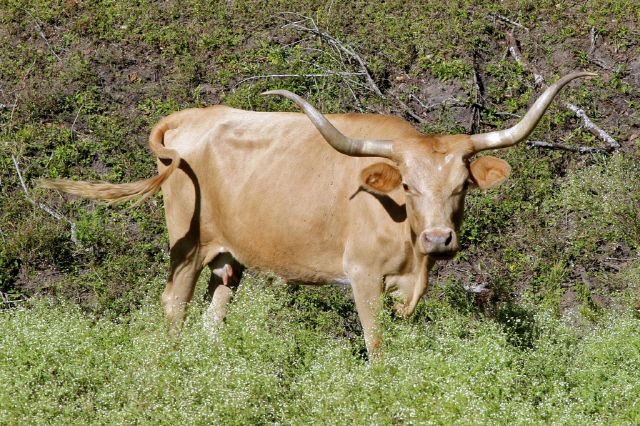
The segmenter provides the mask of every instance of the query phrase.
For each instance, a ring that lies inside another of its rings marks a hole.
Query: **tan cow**
[[[351,283],[368,350],[375,351],[381,344],[375,318],[383,292],[392,292],[401,299],[394,309],[401,315],[410,316],[428,287],[428,272],[437,260],[450,259],[460,250],[459,235],[467,189],[487,189],[504,181],[510,174],[510,165],[489,155],[470,161],[477,152],[511,146],[525,139],[533,130],[558,91],[574,78],[596,75],[584,72],[567,75],[548,88],[519,123],[507,130],[475,135],[422,135],[403,119],[383,115],[337,114],[324,116],[300,97],[283,90],[268,92],[289,98],[304,110],[305,114],[243,111],[222,106],[179,111],[164,118],[151,131],[150,148],[158,158],[159,176],[122,185],[42,179],[39,185],[114,203],[145,198],[162,188],[171,247],[169,279],[161,301],[174,327],[180,322],[203,267],[213,270],[208,292],[213,295],[209,315],[221,320],[244,267],[272,273],[293,284]]]

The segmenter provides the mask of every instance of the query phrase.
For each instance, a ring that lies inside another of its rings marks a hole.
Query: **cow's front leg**
[[[366,347],[369,354],[374,355],[378,353],[381,345],[381,330],[377,315],[381,305],[381,298],[383,290],[383,284],[382,277],[373,276],[363,270],[352,271],[348,274],[351,283],[357,310],[363,328]]]
[[[418,303],[422,297],[428,290],[428,274],[436,262],[430,258],[425,256],[421,261],[417,263],[417,269],[409,275],[400,277],[396,281],[397,290],[396,294],[403,300],[397,303],[393,308],[393,312],[401,316],[407,317],[413,314]]]

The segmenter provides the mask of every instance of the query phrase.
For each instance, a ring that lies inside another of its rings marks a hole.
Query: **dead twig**
[[[0,108],[13,108],[17,107],[17,104],[0,104]]]
[[[297,77],[329,77],[353,75],[362,75],[362,73],[356,73],[334,72],[329,73],[317,74],[278,74],[268,75],[254,76],[246,78],[237,83],[234,87],[236,87],[243,83],[247,81],[258,79],[267,78],[274,78]]]
[[[426,105],[417,98],[414,94],[409,94],[408,98],[412,99],[418,103],[422,108],[424,112],[429,112],[446,105],[450,105],[456,107],[472,107],[481,110],[490,112],[495,115],[503,116],[507,116],[520,119],[521,115],[516,114],[507,112],[502,112],[496,111],[478,102],[467,100],[462,100],[450,97],[439,103],[434,104],[430,105]]]
[[[345,44],[326,33],[319,30],[315,22],[312,18],[302,15],[293,13],[289,13],[300,17],[304,19],[285,24],[282,28],[292,28],[302,32],[306,32],[314,35],[326,41],[339,50],[350,56],[357,61],[361,68],[363,73],[371,87],[377,95],[383,99],[385,99],[384,94],[379,89],[368,71],[365,63],[359,55],[349,46]],[[307,21],[312,23],[314,28],[310,28],[300,24]]]
[[[579,147],[560,144],[555,143],[551,143],[540,141],[527,141],[526,143],[529,147],[534,148],[543,148],[557,150],[561,150],[575,152],[583,154],[592,153],[609,153],[614,149],[612,148],[588,147]]]
[[[515,38],[512,33],[507,32],[506,34],[508,50],[517,62],[524,66],[527,71],[531,72],[534,76],[534,80],[536,85],[543,85],[545,81],[544,77],[538,73],[536,69],[524,59],[518,46]]]
[[[597,38],[598,36],[597,31],[595,27],[592,27],[590,31],[590,35],[591,45],[590,49],[587,55],[590,56],[593,54],[596,48]]]
[[[476,71],[475,56],[474,54],[473,86],[474,101],[471,107],[472,111],[472,116],[470,120],[469,129],[469,134],[473,135],[478,132],[480,124],[480,112],[478,107],[479,103],[478,104],[479,99],[480,87],[479,82]]]
[[[10,312],[16,310],[24,310],[24,307],[22,307],[18,304],[24,303],[28,301],[24,295],[19,295],[17,299],[10,300],[11,295],[8,295],[0,291],[0,300],[3,306],[4,307],[0,307],[0,312]],[[14,297],[16,296],[11,296]]]
[[[77,240],[76,235],[76,224],[66,218],[60,214],[54,211],[42,203],[38,203],[31,198],[27,188],[22,177],[20,169],[17,161],[13,155],[11,155],[18,176],[24,192],[26,198],[31,204],[40,208],[55,218],[55,219],[65,221],[70,225],[71,229],[71,239],[74,244],[82,249],[81,243]]]
[[[607,63],[603,60],[599,58],[590,58],[590,62],[601,67],[602,68],[609,71],[615,71],[615,69],[607,65]]]
[[[590,147],[570,147],[578,149],[577,151],[573,149],[566,149],[566,150],[583,153],[582,148],[587,152],[611,152],[616,148],[620,147],[619,143],[590,120],[584,111],[575,105],[566,102],[562,104],[575,114],[577,118],[581,119],[583,123],[583,127],[588,130],[600,140],[607,145],[607,148],[595,148],[587,149]],[[507,33],[509,50],[514,58],[533,74],[536,82],[542,89],[546,89],[547,85],[541,75],[536,74],[532,66],[527,63],[522,56],[515,40],[512,34]],[[534,146],[555,149],[565,149],[559,147],[567,147],[562,145],[540,142],[540,145]],[[540,77],[542,80],[538,83]],[[592,151],[597,149],[601,151]]]
[[[344,80],[347,87],[351,93],[353,97],[357,107],[360,112],[360,113],[364,113],[362,106],[355,93],[349,84],[346,78],[345,80]]]
[[[17,106],[18,96],[20,95],[16,95],[12,109],[9,122],[9,126],[8,128],[10,133],[11,131],[13,118],[15,110],[16,109],[18,105]]]
[[[616,71],[607,65],[605,61],[599,58],[593,57],[596,47],[598,35],[596,28],[592,27],[590,31],[590,38],[591,44],[589,52],[588,51],[587,56],[590,62],[601,67],[602,68],[611,71]]]
[[[466,107],[467,105],[466,103],[455,98],[450,97],[439,103],[434,104],[430,105],[426,105],[417,98],[414,94],[409,94],[408,97],[416,101],[422,108],[424,112],[429,112],[436,109],[449,103],[455,106]]]
[[[525,31],[529,32],[530,30],[522,25],[508,18],[501,15],[495,14],[489,14],[495,18],[504,22],[515,26],[525,30]]]
[[[81,105],[79,109],[73,122],[70,131],[71,129],[72,134],[76,133],[80,134],[74,130],[75,125],[81,111],[84,106],[84,105],[85,104]]]
[[[396,94],[391,91],[388,92],[392,95],[393,95],[396,100],[401,106],[405,111],[408,114],[420,123],[424,123],[426,121],[413,112],[413,110],[406,105]]]
[[[28,11],[26,9],[22,9],[33,19],[35,25],[35,29],[48,46],[52,54],[61,62],[61,58],[57,55],[49,42],[44,34],[44,33],[36,18]]]
[[[603,130],[594,124],[588,117],[585,112],[585,111],[570,103],[566,102],[565,101],[564,105],[567,109],[571,110],[576,116],[581,119],[583,123],[582,127],[588,130],[595,136],[608,145],[611,150],[615,149],[620,147],[620,144]]]

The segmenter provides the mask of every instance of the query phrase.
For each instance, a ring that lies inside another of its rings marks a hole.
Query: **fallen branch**
[[[71,239],[74,244],[80,248],[82,248],[82,244],[77,240],[76,235],[76,224],[68,219],[52,210],[45,205],[37,202],[32,199],[29,195],[28,190],[26,186],[22,177],[18,163],[14,156],[12,155],[12,159],[18,176],[27,200],[32,204],[40,208],[58,220],[62,220],[66,222],[70,225],[71,229]]]
[[[424,112],[428,112],[438,108],[450,102],[453,105],[463,107],[467,107],[467,104],[455,98],[448,98],[441,102],[436,104],[428,105],[423,104],[415,95],[409,93],[408,97],[413,99],[420,104],[424,111]]]
[[[589,52],[587,54],[588,59],[589,57],[590,62],[603,68],[610,71],[616,71],[607,65],[605,61],[599,58],[593,57],[596,47],[598,35],[595,27],[592,27],[590,31],[590,38],[591,44]]]
[[[17,104],[0,104],[0,108],[13,108],[17,107]]]
[[[501,15],[494,14],[490,14],[490,16],[492,16],[497,19],[502,21],[520,28],[525,30],[525,31],[529,32],[530,30],[522,25],[508,18]]]
[[[592,153],[609,153],[614,149],[612,148],[588,147],[578,147],[560,144],[555,143],[551,143],[539,141],[527,141],[526,143],[529,147],[534,148],[543,148],[557,150],[561,150],[575,152],[583,154]]]
[[[79,108],[75,118],[71,127],[71,132],[74,133],[74,128],[78,118],[81,111],[84,106],[84,104],[79,107],[81,108]]]
[[[506,34],[508,50],[517,62],[524,66],[527,71],[531,72],[534,76],[534,80],[536,85],[544,85],[545,81],[544,77],[538,73],[536,69],[524,59],[517,45],[517,42],[515,38],[511,33],[507,32]]]
[[[426,105],[417,98],[414,94],[409,94],[408,97],[416,101],[422,108],[424,112],[429,112],[438,108],[444,106],[448,104],[452,106],[459,107],[468,107],[470,106],[477,109],[490,112],[495,115],[507,116],[519,119],[522,118],[520,115],[512,113],[495,111],[488,107],[478,102],[467,100],[462,100],[450,97],[439,103],[434,104],[430,105]]]
[[[480,114],[479,101],[480,87],[478,77],[476,72],[475,53],[474,56],[474,63],[473,80],[473,84],[474,100],[471,107],[472,111],[472,116],[470,120],[469,128],[468,130],[469,134],[475,134],[479,130],[480,122]]]
[[[597,38],[598,37],[596,28],[592,27],[590,31],[591,41],[591,46],[589,51],[587,55],[590,56],[593,54],[596,48]]]
[[[358,62],[368,82],[377,95],[383,99],[385,99],[384,95],[377,86],[369,73],[365,63],[359,55],[350,47],[324,32],[320,31],[312,18],[303,15],[292,13],[304,19],[297,21],[288,23],[281,28],[292,28],[302,32],[306,32],[315,35],[328,42],[335,47],[350,56]],[[310,28],[300,24],[309,20],[313,24],[314,28]]]
[[[19,295],[17,299],[10,300],[10,297],[16,297],[14,296],[10,296],[0,291],[0,299],[1,303],[6,306],[0,307],[0,312],[8,312],[16,310],[24,310],[25,308],[20,306],[19,304],[27,302],[27,300],[24,295]]]
[[[575,105],[566,102],[562,104],[575,114],[577,118],[581,119],[584,127],[606,144],[608,148],[599,148],[603,151],[596,151],[598,152],[611,152],[616,148],[620,147],[619,143],[590,120],[584,111]],[[525,62],[514,38],[509,32],[507,36],[509,46],[509,50],[514,58],[533,74],[536,82],[542,89],[546,90],[548,86],[544,83],[544,79],[541,75],[536,74],[532,66]],[[554,145],[561,146],[563,145],[552,144],[542,143],[546,145],[540,145],[538,146],[553,149],[565,149],[553,147]],[[597,152],[587,150],[586,152]],[[539,83],[539,78],[542,79]],[[574,149],[567,149],[571,151]],[[577,152],[583,152],[578,150]]]
[[[7,128],[11,129],[12,127],[13,118],[15,110],[16,109],[18,105],[17,106],[18,96],[20,95],[16,95],[13,106],[11,112],[9,123],[9,127]]]
[[[424,123],[426,121],[417,115],[394,93],[390,91],[389,91],[405,111],[408,114],[420,123]]]
[[[601,67],[602,68],[609,71],[615,71],[615,69],[607,65],[605,61],[599,58],[590,58],[590,62]]]
[[[337,76],[358,75],[362,75],[362,73],[358,73],[332,72],[333,73],[313,74],[281,74],[265,75],[249,77],[242,80],[235,85],[236,87],[243,83],[247,81],[264,78],[274,78],[297,77],[332,77]]]
[[[619,143],[604,131],[594,124],[588,117],[585,112],[585,111],[570,103],[565,102],[564,105],[567,109],[571,110],[576,116],[581,119],[583,123],[583,127],[588,130],[611,148],[611,150],[621,147]]]
[[[49,48],[52,54],[60,61],[61,59],[55,52],[44,34],[41,27],[36,19],[30,12],[25,9],[23,9],[33,20],[35,24],[35,29],[45,42]]]

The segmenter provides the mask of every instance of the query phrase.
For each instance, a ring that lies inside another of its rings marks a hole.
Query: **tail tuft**
[[[38,187],[52,189],[106,202],[106,204],[120,204],[137,198],[141,198],[133,205],[138,205],[158,190],[170,173],[165,172],[173,170],[167,169],[163,174],[136,182],[120,184],[113,184],[106,182],[98,182],[76,181],[61,179],[37,179],[36,183]]]

